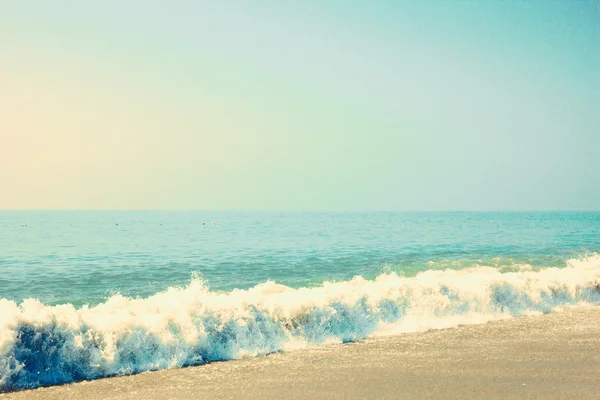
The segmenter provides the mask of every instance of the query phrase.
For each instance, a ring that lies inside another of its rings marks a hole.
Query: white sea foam
[[[296,289],[268,281],[247,290],[234,290],[230,292],[211,292],[201,279],[195,276],[186,288],[173,288],[145,299],[133,299],[116,294],[100,305],[76,309],[73,305],[46,306],[32,298],[19,303],[0,299],[0,392],[100,377],[200,364],[216,360],[226,360],[327,343],[352,341],[367,337],[444,328],[465,324],[473,324],[527,314],[543,313],[578,304],[600,304],[600,254],[583,258],[569,260],[564,268],[545,268],[535,269],[519,266],[504,274],[496,267],[480,266],[459,270],[428,270],[411,278],[385,272],[372,281],[359,277],[343,282],[327,282],[318,287]]]

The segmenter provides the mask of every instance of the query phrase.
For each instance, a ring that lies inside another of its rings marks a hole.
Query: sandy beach
[[[334,345],[182,369],[144,373],[133,376],[117,377],[0,395],[0,399],[187,399],[191,398],[222,399],[250,398],[255,399],[468,399],[476,398],[497,399],[599,399],[600,393],[600,308],[580,308],[539,316],[518,318],[481,325],[462,326],[457,328],[373,339],[345,345]]]

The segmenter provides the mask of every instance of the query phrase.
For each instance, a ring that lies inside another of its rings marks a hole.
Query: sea
[[[0,216],[0,392],[5,392],[168,368],[176,368],[287,351],[297,351],[319,345],[352,342],[375,336],[396,335],[559,311],[569,307],[600,305],[600,212],[252,212],[210,211],[1,211]]]

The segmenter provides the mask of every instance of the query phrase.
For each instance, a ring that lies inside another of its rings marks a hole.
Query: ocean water
[[[330,343],[355,341],[369,336],[398,334],[547,312],[584,304],[600,304],[600,212],[482,213],[460,212],[396,213],[174,212],[144,211],[114,212],[21,211],[0,213],[0,392],[166,368],[175,368]]]

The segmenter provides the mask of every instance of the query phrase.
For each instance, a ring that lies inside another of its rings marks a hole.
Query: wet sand
[[[0,395],[0,400],[17,399],[258,399],[560,399],[600,399],[600,308],[569,310],[537,317],[527,317],[457,328],[366,340],[358,343],[322,347],[188,368],[145,373],[133,376],[111,378]]]

